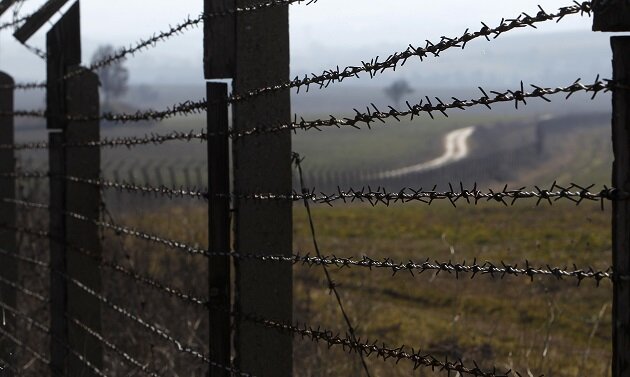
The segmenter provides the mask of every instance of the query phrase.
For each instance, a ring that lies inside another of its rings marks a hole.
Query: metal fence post
[[[97,262],[77,251],[80,247],[97,257],[101,255],[101,246],[98,228],[95,224],[68,216],[70,212],[92,219],[100,219],[100,190],[96,187],[69,181],[63,177],[71,176],[98,180],[100,169],[100,149],[65,146],[74,142],[99,141],[99,120],[68,120],[68,115],[97,119],[99,112],[98,77],[93,73],[84,71],[64,81],[64,76],[79,69],[78,65],[81,59],[79,2],[76,2],[47,35],[48,61],[48,128],[54,131],[49,134],[51,145],[50,154],[51,236],[51,266],[53,270],[51,280],[51,370],[54,375],[91,376],[96,374],[86,364],[68,352],[67,347],[79,353],[94,367],[101,369],[103,363],[102,346],[99,341],[69,320],[73,318],[97,332],[101,332],[100,302],[94,297],[66,281],[65,274],[97,292],[101,292],[101,279]]]
[[[15,204],[0,200],[0,223],[8,227],[0,229],[0,248],[6,253],[17,253],[16,231],[8,228],[16,226],[16,211]],[[11,175],[16,172],[16,163],[13,149],[0,149],[0,174],[6,175],[0,178],[0,198],[15,198],[16,193],[15,180]],[[0,72],[0,112],[12,113],[13,109],[13,91],[11,87],[14,83],[13,79],[7,74]],[[12,115],[1,115],[0,120],[0,144],[14,145],[14,121]],[[18,277],[17,263],[16,259],[0,254],[0,275],[5,279],[12,281],[17,281]],[[7,339],[0,339],[0,358],[8,363],[15,360],[15,345]],[[15,289],[5,285],[0,285],[0,301],[12,307],[17,308],[17,299]],[[15,320],[12,315],[5,311],[1,311],[0,326],[13,333],[15,328]],[[11,372],[7,368],[7,377]]]
[[[243,93],[263,86],[289,81],[289,44],[288,5],[251,12],[238,13],[236,17],[236,53],[233,89],[234,93]],[[287,130],[282,132],[237,138],[233,140],[234,193],[238,194],[263,192],[291,194],[292,187],[291,133]],[[253,314],[284,323],[292,323],[292,263],[267,263],[262,261],[235,259],[236,289],[235,299],[237,311],[248,314]],[[254,201],[235,198],[235,250],[241,254],[258,253],[290,256],[292,252],[292,201]],[[259,375],[280,377],[292,375],[292,338],[290,334],[278,332],[244,320],[237,320],[235,342],[237,368]],[[257,127],[272,126],[291,121],[290,92],[286,90],[235,103],[233,107],[234,129],[238,132]],[[258,0],[236,0],[236,6],[240,8],[258,4]]]
[[[230,220],[229,207],[230,203],[229,172],[228,111],[227,96],[227,84],[221,83],[207,83],[207,91],[208,107],[207,111],[208,153],[209,245],[209,251],[224,253],[230,250]],[[225,365],[230,365],[231,359],[231,324],[229,312],[231,308],[230,257],[224,256],[210,256],[209,261],[210,325],[210,356],[213,361]],[[228,371],[212,368],[210,376],[229,376]]]
[[[630,282],[627,278],[630,274],[630,201],[613,201],[613,268],[616,277],[613,290],[613,361],[612,365],[613,377],[630,377]],[[611,42],[613,53],[613,79],[615,83],[620,85],[613,92],[613,120],[612,132],[614,157],[613,170],[613,186],[624,191],[630,191],[630,94],[628,87],[630,83],[630,37],[612,37]]]

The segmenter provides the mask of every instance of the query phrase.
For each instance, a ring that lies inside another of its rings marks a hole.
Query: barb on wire
[[[352,340],[352,341],[357,342],[356,332],[352,323],[345,309],[337,287],[332,278],[329,272],[326,264],[321,264],[323,270],[328,283],[328,288],[334,295],[347,327]],[[308,217],[310,231],[314,248],[318,257],[323,258],[319,248],[316,236],[315,226],[312,216],[309,200],[305,198],[303,201]],[[303,192],[308,192],[305,185],[301,163],[302,159],[297,153],[293,153],[292,158],[298,171],[299,181]],[[369,369],[362,353],[359,353],[361,363],[365,373],[369,377],[371,376]]]
[[[398,203],[420,202],[430,205],[437,201],[447,201],[455,207],[461,203],[476,205],[480,202],[493,202],[509,206],[526,199],[535,200],[537,205],[544,203],[552,204],[560,200],[566,200],[579,205],[586,201],[600,201],[602,206],[606,200],[611,201],[621,201],[630,199],[630,193],[618,189],[605,186],[600,191],[591,191],[595,185],[584,186],[572,183],[568,186],[564,187],[554,182],[548,190],[537,186],[528,190],[524,187],[516,189],[509,189],[507,185],[501,190],[480,191],[475,183],[471,189],[466,189],[461,181],[458,190],[449,183],[449,190],[439,191],[434,186],[431,190],[403,188],[398,191],[388,191],[382,188],[363,187],[359,189],[338,190],[332,193],[317,193],[315,189],[306,190],[301,193],[294,192],[288,195],[272,193],[234,194],[236,198],[255,200],[289,200],[298,201],[306,199],[314,203],[332,205],[338,202],[345,204],[358,202],[367,203],[373,206],[382,205],[388,206]]]
[[[158,43],[166,41],[176,36],[181,35],[190,30],[197,27],[203,22],[216,18],[229,16],[241,13],[251,12],[274,7],[288,5],[296,3],[306,3],[306,5],[314,4],[318,0],[271,0],[269,1],[244,7],[209,13],[203,13],[194,18],[189,17],[185,20],[173,26],[169,25],[168,30],[155,33],[149,37],[143,38],[128,46],[120,48],[111,55],[105,57],[93,63],[87,68],[74,71],[65,75],[62,79],[66,80],[88,71],[94,72],[113,63],[123,60],[140,52],[156,46]],[[46,88],[46,82],[34,83],[15,84],[14,88],[19,89],[27,89]],[[42,58],[47,58],[44,52]],[[38,54],[43,53],[38,50]]]
[[[176,349],[180,352],[186,353],[200,360],[209,365],[229,372],[238,375],[245,377],[250,377],[254,375],[242,371],[234,367],[221,364],[214,361],[205,356],[202,352],[184,344],[180,341],[169,335],[166,331],[155,325],[148,322],[124,308],[111,301],[108,297],[96,292],[79,281],[59,271],[52,271],[59,275],[70,284],[71,284],[98,300],[112,310],[135,322],[150,332],[156,335],[174,345]]]
[[[473,360],[474,367],[464,365],[462,361],[453,362],[446,360],[442,361],[430,354],[408,349],[404,345],[393,349],[382,342],[356,339],[352,336],[336,334],[331,331],[298,324],[294,325],[282,323],[262,318],[255,315],[237,314],[237,316],[258,324],[281,331],[290,333],[296,336],[316,342],[323,342],[329,347],[340,346],[345,352],[358,354],[367,357],[374,356],[383,360],[392,359],[398,363],[402,360],[411,361],[414,365],[414,370],[420,367],[427,367],[433,370],[444,371],[451,373],[456,373],[482,377],[509,377],[513,371],[500,372],[495,369],[489,371],[481,369]]]
[[[423,261],[409,260],[405,262],[394,260],[390,258],[379,259],[364,255],[360,258],[331,255],[313,256],[308,253],[303,254],[298,252],[289,256],[285,255],[227,252],[208,252],[209,256],[223,256],[238,259],[251,259],[273,263],[288,263],[310,267],[325,265],[340,269],[356,267],[371,270],[383,269],[391,271],[393,276],[400,272],[408,272],[413,275],[427,272],[438,274],[442,272],[453,274],[457,279],[463,274],[470,274],[470,279],[484,275],[503,278],[506,276],[525,277],[532,279],[536,276],[551,277],[560,280],[566,278],[573,278],[577,280],[578,285],[584,280],[594,280],[598,286],[602,280],[630,280],[630,276],[616,276],[611,267],[605,270],[596,270],[591,267],[585,269],[579,268],[574,264],[572,268],[552,266],[547,263],[542,266],[536,267],[526,259],[523,268],[516,264],[509,264],[502,261],[496,263],[488,261],[479,264],[475,258],[471,264],[453,262],[435,261],[431,262],[428,258]],[[137,280],[149,277],[143,277],[135,272],[117,264],[113,261],[109,262],[98,259],[104,267],[116,270]],[[42,267],[49,268],[49,263],[26,257],[0,249],[0,253],[21,261]],[[47,239],[51,238],[50,232],[18,227],[11,227],[1,224],[1,228],[7,228],[27,234]],[[176,293],[180,298],[195,304],[200,304],[207,301],[181,291]],[[3,201],[17,204],[25,207],[45,209],[45,205],[14,200],[4,198]],[[99,258],[93,253],[83,248],[67,245],[77,251],[91,258]],[[177,289],[158,282],[153,282],[149,285],[162,285],[165,291],[176,291]]]
[[[8,339],[19,347],[27,351],[35,357],[35,359],[48,366],[50,363],[48,359],[40,353],[21,341],[15,336],[11,333],[7,331],[2,327],[0,327],[0,334]]]
[[[149,376],[156,377],[160,376],[156,371],[152,371],[148,366],[149,363],[141,363],[126,352],[111,342],[106,339],[100,334],[83,323],[77,319],[73,317],[66,315],[69,320],[84,331],[89,334],[96,339],[107,348],[115,353],[121,357],[130,365],[141,370],[145,374]]]
[[[146,145],[159,145],[171,141],[185,141],[190,142],[196,140],[203,141],[207,140],[207,135],[203,129],[199,132],[192,131],[186,132],[174,131],[164,134],[153,133],[138,137],[126,137],[104,138],[98,141],[73,142],[63,144],[62,147],[126,147],[130,148],[135,146]],[[51,147],[47,141],[32,142],[12,144],[0,144],[0,149],[24,150],[35,149],[47,149]]]
[[[600,92],[606,92],[617,89],[619,85],[610,79],[600,79],[599,74],[592,84],[584,84],[580,78],[566,86],[552,87],[547,87],[531,84],[532,91],[527,91],[521,81],[519,89],[508,89],[502,92],[496,91],[487,91],[480,87],[481,97],[464,100],[452,97],[450,101],[444,101],[438,97],[431,98],[427,96],[422,100],[414,104],[407,102],[405,109],[397,109],[390,105],[386,110],[381,110],[373,103],[368,106],[364,112],[354,109],[355,115],[351,117],[336,117],[331,115],[328,119],[305,120],[296,116],[293,122],[261,126],[256,126],[244,131],[230,130],[228,136],[236,138],[253,135],[271,134],[285,131],[310,130],[320,130],[331,127],[339,128],[344,127],[360,128],[364,126],[370,127],[375,123],[385,123],[385,120],[393,119],[399,122],[401,118],[408,117],[412,119],[424,113],[434,119],[434,113],[440,113],[447,117],[450,110],[464,110],[471,107],[484,106],[492,110],[491,105],[499,103],[514,102],[516,109],[521,104],[527,105],[527,99],[538,98],[550,102],[549,96],[561,93],[566,95],[565,100],[579,92],[592,93],[591,99],[595,98]],[[186,101],[158,111],[152,110],[118,114],[108,113],[101,115],[98,119],[121,123],[153,120],[158,121],[177,116],[186,116],[201,113],[206,111],[208,104],[207,100],[203,99],[198,101]],[[96,118],[82,116],[69,116],[70,119],[80,121],[91,120]],[[206,140],[209,134],[205,133],[200,138]],[[219,135],[219,133],[213,133],[209,136]]]
[[[229,135],[235,138],[244,136],[274,133],[289,130],[293,131],[300,130],[319,130],[330,127],[350,127],[358,129],[362,126],[371,127],[373,123],[385,123],[385,120],[392,119],[399,121],[406,116],[412,119],[426,112],[434,120],[434,113],[440,113],[448,118],[447,110],[465,110],[471,107],[484,106],[491,110],[493,104],[508,102],[514,102],[516,109],[522,104],[527,105],[527,99],[534,98],[540,98],[550,103],[548,96],[560,93],[567,94],[565,100],[579,92],[592,93],[591,99],[595,98],[598,93],[613,90],[617,87],[613,81],[606,79],[600,79],[599,74],[592,84],[582,84],[580,77],[568,86],[553,87],[542,87],[531,83],[531,92],[526,91],[522,80],[519,89],[509,89],[502,92],[494,91],[487,91],[479,86],[482,96],[478,98],[462,100],[452,96],[450,101],[444,101],[437,97],[431,98],[427,96],[414,105],[407,101],[405,109],[397,109],[390,105],[386,110],[381,110],[373,103],[366,107],[365,113],[354,108],[355,116],[339,118],[331,115],[329,119],[306,120],[302,117],[298,122],[297,117],[293,122],[269,127],[254,127],[247,131],[233,132]]]
[[[82,354],[60,339],[52,334],[49,328],[27,314],[16,309],[1,301],[0,302],[0,307],[1,307],[25,321],[31,326],[37,329],[44,334],[50,336],[53,342],[59,343],[90,369],[99,376],[103,377],[107,377],[100,369],[85,358]]]
[[[20,292],[41,302],[47,303],[49,300],[45,297],[42,295],[27,288],[26,288],[19,284],[15,282],[4,278],[4,277],[0,276],[0,283],[4,284],[10,287],[15,289]]]
[[[403,52],[394,52],[381,62],[378,56],[368,61],[362,61],[360,65],[346,67],[342,69],[338,67],[327,70],[318,75],[314,74],[306,75],[302,78],[298,76],[290,81],[264,87],[240,94],[233,94],[230,98],[231,102],[241,101],[257,96],[293,88],[297,88],[298,92],[304,86],[307,92],[312,84],[320,88],[325,88],[333,83],[340,82],[347,78],[358,77],[360,73],[369,73],[370,79],[387,70],[394,70],[398,67],[403,65],[411,58],[418,58],[422,61],[430,56],[438,57],[442,52],[452,48],[465,48],[470,41],[480,38],[484,38],[489,41],[491,37],[495,39],[503,34],[516,29],[527,27],[536,27],[537,24],[549,21],[559,21],[570,15],[579,14],[591,15],[591,1],[586,1],[579,3],[575,0],[572,5],[559,8],[555,13],[549,13],[539,6],[539,12],[534,16],[523,13],[512,19],[502,19],[498,26],[491,28],[483,22],[481,28],[475,32],[469,32],[468,28],[462,35],[455,37],[441,37],[439,42],[426,41],[425,47],[409,45]]]

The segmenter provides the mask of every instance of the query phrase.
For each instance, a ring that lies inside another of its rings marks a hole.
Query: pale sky
[[[343,56],[345,49],[351,49],[355,55],[363,49],[373,51],[377,45],[383,57],[394,51],[405,49],[408,44],[421,45],[428,39],[434,41],[442,35],[453,36],[460,34],[467,28],[478,29],[482,20],[492,26],[496,26],[502,17],[511,18],[523,11],[536,15],[538,2],[529,0],[399,0],[321,0],[311,5],[298,4],[290,6],[291,49],[293,67],[307,66],[320,49],[339,51],[339,64],[359,64]],[[82,0],[83,61],[88,63],[93,50],[100,44],[127,45],[140,38],[146,37],[157,31],[168,29],[168,25],[179,23],[189,15],[195,18],[202,10],[204,0]],[[157,48],[142,52],[127,62],[132,72],[132,81],[142,82],[165,78],[163,71],[172,68],[167,80],[191,80],[191,72],[182,72],[181,67],[188,65],[198,70],[198,77],[202,79],[201,67],[202,51],[202,29],[198,28],[160,44]],[[0,33],[0,69],[7,71],[19,79],[44,79],[44,64],[12,39],[12,31],[6,30]],[[557,24],[552,22],[535,29],[516,30],[513,34],[544,38],[544,33],[572,30],[579,30],[589,34],[592,20],[588,17],[572,16]],[[570,0],[545,0],[545,10],[554,11],[559,7],[573,4]],[[31,39],[30,44],[43,48],[47,25]],[[40,6],[45,0],[28,0],[20,13],[25,14]],[[12,16],[11,10],[1,17],[0,22],[10,21]],[[156,72],[156,77],[151,77],[151,67],[160,67]],[[361,59],[374,57],[368,54]]]

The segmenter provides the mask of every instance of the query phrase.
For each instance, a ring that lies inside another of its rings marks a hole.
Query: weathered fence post
[[[230,211],[229,158],[228,123],[227,84],[221,83],[207,83],[207,97],[208,101],[207,118],[208,177],[209,223],[209,251],[223,253],[230,251]],[[210,357],[213,361],[225,365],[231,365],[231,324],[229,312],[231,308],[230,258],[225,255],[218,255],[209,257],[210,345]],[[227,370],[211,370],[211,376],[228,376]]]
[[[7,227],[0,228],[0,248],[7,253],[17,253],[16,231],[9,228],[16,226],[16,211],[15,204],[0,200],[0,222]],[[0,174],[4,175],[0,179],[0,198],[16,198],[15,178],[10,176],[16,172],[16,163],[13,149],[0,149]],[[13,112],[13,91],[11,87],[14,83],[13,79],[5,73],[0,72],[0,112],[7,113]],[[14,145],[14,120],[12,115],[0,115],[0,144]],[[17,262],[14,258],[0,254],[0,274],[5,280],[17,281],[18,277]],[[17,299],[15,289],[3,284],[0,288],[0,301],[11,307],[17,308]],[[6,362],[15,362],[15,348],[10,340],[3,338],[0,342],[0,358]],[[0,326],[13,333],[15,329],[15,321],[12,315],[3,310],[0,314]],[[10,370],[5,368],[5,372],[9,375]]]
[[[630,201],[613,201],[612,237],[613,267],[615,278],[613,286],[612,330],[613,344],[612,377],[630,377],[630,282],[627,278],[630,274]],[[616,86],[613,92],[612,138],[614,158],[612,178],[613,187],[630,192],[630,91],[628,87],[630,83],[630,37],[611,37],[613,57],[613,81]],[[595,0],[592,4],[594,15],[593,30],[610,32],[617,31],[630,31],[630,3],[626,0]]]
[[[233,89],[234,93],[245,93],[256,88],[289,81],[289,47],[288,4],[253,12],[238,13],[236,17],[236,53]],[[260,192],[290,194],[292,190],[291,133],[287,131],[236,138],[233,143],[234,190],[235,194]],[[238,311],[253,314],[284,323],[292,323],[292,263],[271,263],[250,259],[240,259],[236,262],[236,307]],[[235,200],[235,250],[240,253],[272,254],[290,256],[292,252],[292,202],[288,200],[282,201],[256,201],[237,198]],[[237,365],[240,369],[263,376],[292,376],[292,338],[290,334],[278,332],[244,320],[238,320],[236,324],[235,348]],[[290,92],[286,90],[255,97],[233,105],[234,128],[237,132],[249,130],[253,127],[270,127],[291,121]],[[257,4],[259,0],[236,0],[236,7],[241,8]]]
[[[612,365],[613,377],[630,377],[630,282],[627,278],[630,274],[630,201],[613,201],[613,268],[616,277],[626,277],[615,279],[613,293],[613,361]],[[612,186],[624,191],[630,191],[630,89],[630,37],[613,37],[611,41],[613,53],[613,80],[618,85],[613,92],[613,128],[612,133],[614,157]]]
[[[68,120],[68,116],[97,119],[99,112],[98,79],[94,73],[84,71],[64,80],[65,75],[80,69],[81,52],[80,39],[80,2],[76,2],[47,34],[48,72],[47,82],[48,128],[52,131],[49,136],[51,144],[50,155],[50,198],[51,265],[53,271],[51,277],[51,367],[53,375],[91,376],[95,373],[76,357],[68,352],[68,347],[79,353],[95,368],[102,368],[102,345],[84,330],[72,323],[70,319],[76,320],[95,331],[101,333],[100,301],[68,282],[65,275],[80,282],[96,292],[102,291],[100,273],[97,261],[78,252],[79,248],[87,250],[95,257],[100,257],[101,245],[97,227],[94,223],[70,217],[67,213],[75,213],[96,220],[100,219],[100,190],[96,187],[68,181],[65,177],[71,176],[98,180],[100,167],[100,149],[67,146],[72,143],[99,140],[99,120]]]
[[[207,82],[208,107],[207,111],[208,153],[209,246],[210,252],[227,252],[231,250],[230,233],[230,160],[229,156],[227,84]],[[213,361],[225,365],[232,365],[232,325],[230,313],[232,309],[231,287],[230,258],[225,256],[211,256],[209,260],[209,288],[211,305],[209,314],[210,336],[209,343],[210,357]],[[204,75],[206,80],[233,78],[235,69],[235,18],[233,14],[222,17],[209,17],[213,13],[236,9],[236,0],[204,0],[204,10],[206,17],[204,24]],[[210,367],[210,377],[226,377],[230,375],[226,370]]]

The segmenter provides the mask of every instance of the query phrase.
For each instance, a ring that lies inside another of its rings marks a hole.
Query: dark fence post
[[[612,377],[630,377],[630,283],[627,279],[630,274],[630,201],[613,201],[612,237],[613,267],[616,278],[613,285],[612,331],[613,344]],[[611,37],[613,57],[613,80],[617,86],[613,92],[612,138],[614,158],[612,180],[613,187],[626,191],[630,191],[630,93],[628,89],[630,82],[630,37]],[[617,31],[630,31],[630,3],[626,0],[595,0],[592,4],[594,15],[593,30],[610,32]]]
[[[209,252],[215,252],[224,253],[230,250],[230,224],[229,207],[230,203],[229,172],[228,108],[227,99],[227,84],[221,83],[207,83],[207,94],[208,104],[207,117],[208,147],[209,227]],[[231,359],[231,324],[229,312],[231,308],[230,259],[227,255],[209,257],[209,290],[210,356],[211,360],[224,365],[230,365]],[[229,376],[228,371],[217,369],[211,369],[210,376]]]
[[[101,277],[99,267],[95,259],[78,252],[78,248],[88,251],[93,257],[100,258],[102,254],[102,246],[97,225],[92,222],[66,217],[66,240],[69,246],[66,250],[66,262],[67,274],[96,292],[101,292]],[[68,114],[97,119],[99,112],[98,76],[90,72],[84,72],[66,81],[66,103]],[[66,181],[66,212],[75,213],[96,220],[100,219],[101,193],[98,186]],[[67,314],[98,333],[101,333],[101,313],[100,300],[71,284],[68,288]],[[68,176],[97,180],[100,173],[100,148],[65,147],[65,171]],[[102,370],[103,362],[102,345],[98,340],[70,321],[68,325],[68,338],[70,346],[81,354],[93,365]],[[71,143],[96,141],[100,139],[99,120],[78,121],[69,121],[65,133],[65,143]],[[93,371],[87,370],[85,364],[75,357],[71,357],[68,367],[68,376],[96,376]]]
[[[99,120],[68,120],[68,116],[97,119],[99,112],[98,79],[95,74],[85,71],[64,80],[65,75],[80,69],[81,52],[80,37],[80,2],[76,2],[47,34],[47,82],[48,128],[52,131],[49,136],[50,144],[50,199],[51,267],[53,271],[51,276],[51,370],[53,375],[88,376],[96,375],[86,364],[68,352],[68,347],[82,355],[85,360],[98,369],[102,369],[102,345],[93,337],[70,321],[70,317],[79,321],[96,332],[101,333],[100,301],[66,281],[65,274],[97,292],[101,291],[100,271],[95,260],[77,252],[78,247],[87,250],[97,258],[102,253],[98,229],[95,224],[68,216],[70,212],[79,214],[92,219],[100,219],[100,190],[96,187],[68,181],[65,176],[99,179],[100,163],[100,148],[67,147],[68,143],[99,140]]]
[[[0,248],[6,253],[17,253],[16,231],[9,228],[16,226],[16,211],[15,204],[0,200],[0,223],[8,227],[0,228]],[[15,198],[16,193],[15,178],[10,175],[16,172],[16,163],[13,149],[0,149],[0,174],[4,175],[0,180],[0,198]],[[0,72],[0,112],[13,113],[13,91],[11,87],[14,83],[13,79],[5,73]],[[12,115],[0,115],[0,144],[14,145],[14,121]],[[14,281],[18,280],[17,261],[13,258],[0,254],[0,275],[7,280]],[[0,342],[0,358],[7,362],[15,362],[15,347],[13,343],[4,337]],[[0,300],[11,307],[17,308],[17,299],[15,289],[3,284],[0,288]],[[15,329],[15,321],[12,315],[3,310],[0,320],[0,325],[13,334]],[[9,369],[5,369],[6,373],[11,373]]]
[[[236,55],[233,87],[234,93],[242,93],[261,87],[289,80],[289,46],[288,5],[251,12],[238,13],[236,17]],[[234,190],[235,194],[260,192],[268,192],[290,194],[292,190],[291,134],[289,130],[278,133],[237,138],[233,140]],[[238,311],[286,323],[292,323],[292,263],[270,263],[251,259],[239,259],[235,261],[236,285],[236,307]],[[235,198],[235,250],[242,254],[254,253],[292,255],[292,201],[257,201]],[[258,375],[283,377],[292,375],[292,338],[290,334],[278,332],[244,320],[237,320],[235,341],[236,363],[239,369]],[[243,131],[256,127],[269,127],[291,121],[290,92],[286,90],[238,102],[233,106],[235,131]],[[259,0],[236,0],[236,7],[241,8],[257,4]]]
[[[630,274],[630,201],[613,201],[613,266],[615,277],[613,292],[613,361],[612,365],[613,377],[630,377],[630,282],[627,278]],[[619,85],[613,92],[613,121],[612,132],[614,157],[613,170],[613,186],[624,191],[630,191],[630,94],[628,87],[630,83],[630,37],[612,37],[611,41],[613,53],[613,81]]]

